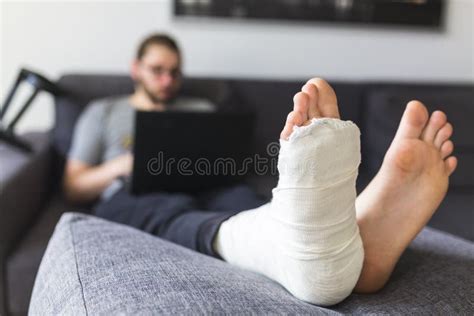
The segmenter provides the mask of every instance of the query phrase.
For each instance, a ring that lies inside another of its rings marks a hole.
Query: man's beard
[[[160,97],[148,89],[147,88],[146,86],[139,82],[138,83],[145,93],[150,100],[155,104],[166,104],[170,103],[176,98],[176,94],[174,92],[169,98],[165,99],[164,99]]]

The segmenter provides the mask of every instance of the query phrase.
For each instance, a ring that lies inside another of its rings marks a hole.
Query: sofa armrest
[[[425,227],[403,254],[386,286],[376,294],[353,294],[337,305],[326,308],[300,301],[275,282],[264,276],[199,253],[130,227],[83,214],[67,213],[62,216],[48,245],[37,275],[29,309],[31,315],[71,314],[110,315],[120,314],[211,315],[274,315],[445,315],[472,315],[472,263],[474,259],[474,243]]]
[[[52,186],[50,179],[53,155],[51,149],[49,132],[37,132],[25,134],[22,138],[33,145],[33,152],[29,153],[23,152],[7,144],[0,142],[0,253],[2,258],[9,250],[14,242],[17,241],[32,222],[44,203]]]

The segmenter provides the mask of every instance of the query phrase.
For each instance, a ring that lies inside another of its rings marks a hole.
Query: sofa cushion
[[[35,220],[31,228],[24,233],[21,239],[10,253],[5,263],[6,292],[8,297],[8,309],[11,315],[26,315],[36,275],[42,258],[55,227],[64,211],[74,207],[67,203],[59,192],[54,192],[51,198]],[[77,212],[80,210],[76,207],[74,208]]]
[[[474,296],[472,284],[474,256],[474,247],[472,243],[427,228],[416,239],[402,257],[390,281],[381,292],[371,295],[352,295],[345,301],[331,308],[324,308],[299,301],[278,284],[262,275],[233,266],[225,262],[193,251],[129,227],[82,214],[66,213],[62,218],[56,228],[41,264],[35,284],[29,312],[33,314],[180,314],[308,314],[335,315],[343,313],[360,314],[364,313],[411,314],[415,313],[434,314],[470,314],[474,310],[470,299]]]
[[[474,194],[471,192],[453,189],[449,191],[445,198],[428,223],[429,226],[452,234],[474,242]]]

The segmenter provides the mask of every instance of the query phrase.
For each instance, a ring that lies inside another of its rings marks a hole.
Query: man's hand
[[[66,197],[73,202],[79,202],[81,203],[90,202],[98,198],[107,187],[117,178],[123,176],[128,176],[131,174],[133,166],[133,155],[130,153],[126,153],[97,166],[92,166],[77,160],[68,160],[66,166],[64,176],[64,189]]]
[[[130,152],[125,154],[121,155],[105,163],[106,164],[108,164],[111,171],[111,173],[115,175],[115,178],[122,176],[128,176],[131,174],[133,166],[133,156]]]

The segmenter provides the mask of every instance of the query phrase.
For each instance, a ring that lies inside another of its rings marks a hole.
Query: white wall
[[[38,70],[54,79],[64,72],[126,72],[138,41],[145,35],[156,30],[169,32],[177,37],[184,51],[186,72],[191,75],[251,77],[288,79],[293,78],[303,79],[316,75],[331,79],[372,80],[384,79],[434,81],[461,81],[474,82],[474,54],[473,50],[474,34],[474,5],[472,0],[448,0],[447,23],[444,32],[326,25],[310,23],[306,24],[196,20],[175,20],[172,14],[172,0],[154,0],[156,1],[126,2],[97,1],[91,2],[49,2],[37,1],[24,3],[12,1],[1,2],[1,31],[0,98],[2,102],[20,66],[25,66]],[[19,130],[46,129],[52,125],[52,101],[48,96],[42,95],[20,124]]]

